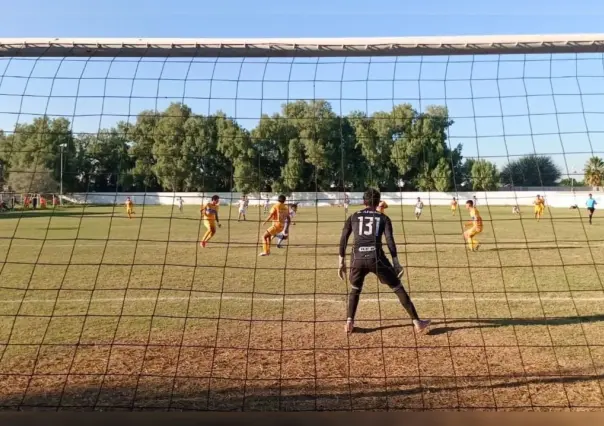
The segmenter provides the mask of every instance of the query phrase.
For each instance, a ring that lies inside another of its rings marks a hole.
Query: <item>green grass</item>
[[[604,370],[604,219],[597,216],[590,227],[583,211],[550,208],[538,223],[526,207],[522,218],[511,215],[511,208],[480,206],[486,229],[478,237],[482,247],[478,253],[467,253],[461,234],[468,214],[462,209],[454,217],[446,207],[426,207],[420,221],[414,220],[412,206],[390,208],[401,260],[406,269],[405,284],[421,316],[435,319],[430,336],[414,336],[404,312],[388,288],[370,278],[363,291],[357,324],[361,332],[348,337],[342,332],[347,284],[337,278],[337,246],[345,214],[342,208],[300,208],[287,248],[273,249],[270,258],[259,258],[261,227],[259,210],[251,207],[247,222],[236,222],[236,209],[221,208],[223,226],[205,250],[197,245],[203,232],[197,207],[185,205],[185,214],[166,206],[137,206],[135,219],[129,221],[122,207],[71,207],[54,210],[17,212],[0,215],[0,375],[0,406],[101,407],[199,409],[310,409],[469,408],[602,407],[604,400],[598,377]]]

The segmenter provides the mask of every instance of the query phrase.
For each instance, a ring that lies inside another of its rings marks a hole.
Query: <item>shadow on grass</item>
[[[430,330],[427,334],[432,336],[455,332],[461,330],[495,328],[514,326],[550,326],[579,325],[582,323],[589,323],[604,322],[604,314],[602,315],[581,316],[573,317],[537,318],[496,319],[478,319],[448,320],[442,324],[438,322],[433,323]],[[406,324],[392,324],[376,327],[355,327],[354,332],[362,334],[372,333],[389,329],[406,327]],[[463,323],[463,325],[455,326],[459,323]]]
[[[532,375],[449,376],[365,378],[281,379],[212,379],[197,377],[180,377],[123,375],[59,376],[10,377],[16,389],[4,389],[0,399],[0,408],[12,410],[91,410],[114,411],[148,410],[243,411],[335,411],[413,409],[419,410],[468,408],[492,410],[501,409],[567,409],[572,408],[603,409],[603,398],[597,381],[604,379],[604,375],[578,371],[563,375],[550,371],[543,371]],[[579,386],[601,395],[587,399],[568,397],[567,386]],[[535,398],[544,389],[548,389],[548,399]],[[495,401],[496,395],[503,400]]]
[[[113,213],[111,210],[103,211],[94,211],[83,208],[73,208],[69,209],[63,209],[29,210],[24,211],[20,210],[17,210],[0,213],[0,219],[19,219],[53,217],[71,217],[94,216],[109,216]],[[116,213],[121,213],[121,210],[116,210]]]
[[[522,327],[523,326],[550,326],[579,325],[583,323],[594,323],[604,321],[604,315],[592,315],[588,316],[566,317],[544,318],[527,318],[505,319],[475,319],[447,321],[446,325],[438,327],[433,326],[428,335],[437,335],[460,330],[492,328],[496,328],[514,326]],[[464,325],[457,326],[453,325],[462,321]]]

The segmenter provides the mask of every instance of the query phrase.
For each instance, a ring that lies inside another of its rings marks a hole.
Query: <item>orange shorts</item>
[[[278,233],[282,232],[283,228],[283,225],[281,224],[276,224],[278,225],[274,225],[267,229],[267,231],[271,236],[272,237],[276,236]]]

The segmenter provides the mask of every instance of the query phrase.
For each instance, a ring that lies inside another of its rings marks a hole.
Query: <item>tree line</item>
[[[222,112],[209,116],[195,114],[186,104],[174,103],[161,112],[141,111],[133,123],[123,122],[93,134],[73,134],[69,120],[62,118],[40,117],[31,122],[16,125],[13,132],[0,132],[0,176],[17,192],[55,192],[61,179],[64,192],[141,191],[210,191],[275,192],[347,190],[357,191],[369,186],[389,191],[398,190],[402,182],[404,191],[494,190],[502,185],[521,186],[555,186],[561,177],[561,171],[549,157],[532,155],[512,161],[500,170],[493,163],[483,159],[463,159],[461,144],[451,147],[447,133],[453,122],[446,107],[435,105],[418,112],[409,104],[395,105],[392,110],[372,113],[354,112],[345,116],[336,115],[328,101],[293,101],[283,105],[279,114],[263,115],[254,129],[248,130]]]

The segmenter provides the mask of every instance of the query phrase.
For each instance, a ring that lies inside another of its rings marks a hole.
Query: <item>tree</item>
[[[54,178],[54,172],[41,165],[37,166],[33,165],[28,168],[23,170],[15,170],[11,171],[8,181],[9,186],[12,191],[20,193],[56,193],[59,189],[59,185]]]
[[[489,191],[496,190],[498,186],[499,177],[497,169],[493,163],[483,159],[480,159],[472,162],[471,171],[472,190],[479,191]]]
[[[96,135],[88,135],[76,139],[78,157],[85,156],[81,160],[84,164],[80,165],[82,185],[86,191],[106,191],[129,190],[132,185],[130,170],[133,166],[129,153],[129,149],[125,135],[125,124],[120,122],[116,128],[103,129]]]
[[[61,151],[63,155],[63,186],[66,191],[76,190],[79,183],[76,159],[76,150],[70,122],[64,118],[53,119],[45,116],[33,120],[30,124],[17,124],[13,134],[6,145],[8,152],[4,158],[9,166],[9,170],[23,170],[38,169],[51,170],[53,181],[59,181],[61,174]]]
[[[131,147],[130,153],[134,161],[134,168],[132,172],[135,187],[140,190],[151,191],[161,188],[154,171],[154,166],[156,162],[153,153],[153,148],[155,143],[154,136],[155,128],[160,116],[153,111],[146,110],[139,113],[135,124],[126,128],[127,132],[125,136],[128,140]]]
[[[584,169],[584,173],[585,183],[595,188],[600,187],[604,185],[604,160],[597,156],[592,156],[586,163]]]
[[[559,182],[559,186],[570,187],[576,187],[585,186],[585,182],[583,181],[577,181],[576,179],[572,178],[564,178]]]
[[[500,175],[501,181],[504,185],[521,186],[555,186],[561,176],[561,172],[559,168],[549,156],[528,155],[508,163],[502,170]]]

